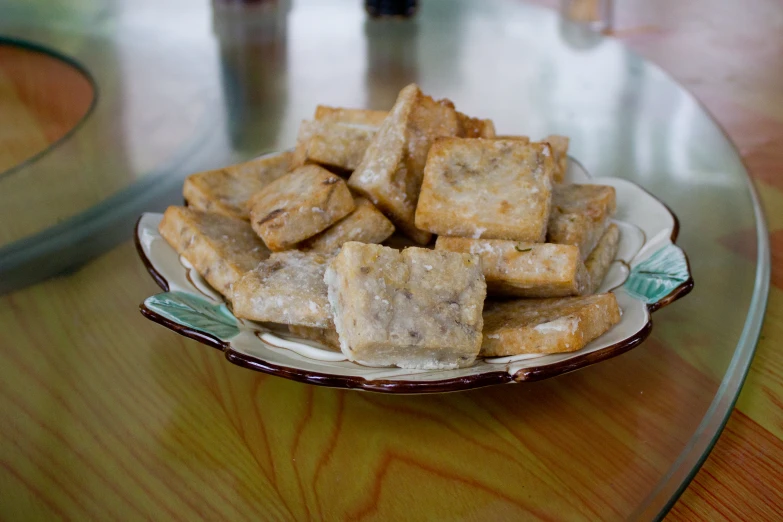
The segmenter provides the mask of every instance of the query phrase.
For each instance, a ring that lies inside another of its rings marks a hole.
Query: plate
[[[622,313],[621,321],[612,329],[580,350],[572,353],[544,355],[529,354],[505,357],[479,359],[472,367],[449,370],[418,370],[368,367],[347,361],[342,354],[310,341],[297,338],[279,325],[257,323],[237,318],[231,312],[221,295],[211,288],[160,236],[157,228],[163,214],[145,213],[137,222],[135,236],[137,251],[149,272],[164,292],[148,297],[139,307],[144,316],[180,334],[222,351],[230,362],[254,370],[310,384],[391,393],[434,393],[459,391],[491,385],[528,382],[552,377],[576,370],[619,355],[641,344],[652,329],[651,314],[687,294],[694,287],[687,256],[675,243],[679,228],[678,220],[668,207],[644,189],[625,179],[610,177],[591,178],[578,161],[570,158],[566,179],[570,182],[612,185],[617,190],[617,211],[614,221],[622,229],[618,253],[599,292],[614,291]]]

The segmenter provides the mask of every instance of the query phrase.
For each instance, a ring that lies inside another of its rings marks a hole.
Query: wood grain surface
[[[638,2],[617,2],[618,36],[643,55],[659,64],[696,95],[724,128],[738,148],[762,198],[769,225],[772,256],[772,285],[765,323],[754,361],[736,409],[724,433],[702,469],[670,513],[671,520],[774,520],[783,518],[783,498],[779,490],[783,439],[783,356],[778,349],[783,343],[783,147],[783,27],[783,3],[770,0],[751,0],[747,2],[661,2],[654,11]],[[755,242],[746,235],[725,238],[724,243],[738,255],[754,256]]]
[[[92,84],[80,71],[59,59],[38,51],[0,43],[0,111],[3,123],[0,127],[0,174],[41,152],[60,139],[76,126],[87,113],[95,94]]]
[[[2,297],[0,336],[8,366],[15,368],[0,388],[0,401],[11,422],[0,429],[1,442],[13,450],[14,460],[0,463],[0,485],[10,518],[108,518],[253,519],[260,513],[271,519],[381,520],[443,518],[519,518],[572,519],[619,518],[632,511],[671,462],[699,421],[689,413],[709,399],[715,383],[693,368],[673,386],[667,368],[690,368],[653,336],[645,348],[562,379],[435,396],[386,396],[309,386],[244,370],[227,363],[216,351],[172,334],[138,315],[134,305],[157,290],[128,243],[72,275]],[[655,435],[658,425],[683,425],[682,439]],[[557,433],[550,427],[565,415],[576,429]],[[643,380],[645,393],[629,400],[623,391]],[[426,509],[413,516],[410,508],[422,502],[426,490]],[[46,311],[48,302],[62,303],[57,311]],[[639,441],[635,433],[650,433],[650,439]],[[562,461],[565,447],[572,459]]]
[[[707,404],[719,383],[697,361],[683,361],[655,331],[643,347],[584,372],[525,386],[486,389],[455,395],[403,398],[312,387],[248,371],[226,363],[218,352],[176,336],[140,317],[136,305],[157,289],[127,242],[75,273],[0,297],[0,341],[4,358],[0,393],[0,520],[264,519],[443,519],[492,520],[529,518],[583,520],[622,518],[633,511],[678,453],[701,419],[690,414]],[[773,519],[783,518],[783,499],[779,488],[783,455],[783,333],[783,132],[783,5],[773,0],[713,4],[707,0],[647,2],[616,2],[616,36],[663,67],[697,95],[729,133],[755,179],[768,214],[773,254],[773,285],[762,340],[735,413],[703,468],[669,514],[670,520]],[[0,53],[0,109],[14,115],[14,130],[0,129],[0,171],[28,158],[66,131],[80,111],[47,97],[20,95],[20,85],[63,85],[49,66],[12,52],[13,60]],[[755,244],[742,232],[719,239],[735,255],[752,259]],[[550,429],[560,417],[571,418],[573,429],[561,432]],[[682,431],[666,437],[656,427],[676,424]],[[637,398],[624,392],[641,382],[645,387]],[[74,79],[74,93],[86,92]],[[666,373],[677,367],[677,379]]]
[[[783,432],[783,358],[778,348],[783,344],[783,147],[783,10],[783,4],[775,0],[750,0],[746,2],[710,2],[706,0],[646,2],[642,0],[615,1],[613,34],[646,58],[658,64],[696,95],[736,144],[759,192],[768,222],[772,255],[772,284],[764,328],[747,380],[725,431],[700,471],[668,515],[669,520],[780,520],[783,503],[778,486]],[[738,255],[753,259],[756,246],[752,230],[723,238],[723,243]],[[551,0],[535,2],[556,9],[558,3]]]

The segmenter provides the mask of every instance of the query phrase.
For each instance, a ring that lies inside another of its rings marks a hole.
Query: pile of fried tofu
[[[318,106],[312,120],[302,121],[295,150],[188,177],[183,190],[187,207],[168,207],[159,228],[162,236],[227,300],[237,318],[287,324],[292,334],[342,351],[349,360],[363,365],[426,369],[450,369],[473,365],[477,357],[562,353],[579,350],[620,321],[620,311],[613,293],[595,294],[618,250],[619,228],[610,222],[616,205],[612,186],[564,184],[569,139],[552,135],[537,143],[524,136],[496,136],[492,120],[469,117],[457,111],[450,100],[436,100],[409,84],[388,112]],[[383,245],[408,243],[402,250]]]

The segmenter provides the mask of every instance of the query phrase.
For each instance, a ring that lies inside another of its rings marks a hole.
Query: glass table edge
[[[766,312],[771,278],[771,255],[767,222],[756,187],[742,158],[726,130],[703,103],[668,72],[655,62],[646,58],[618,39],[608,36],[616,41],[631,55],[678,86],[706,114],[738,156],[743,169],[744,179],[753,208],[757,239],[757,257],[753,293],[743,329],[731,360],[714,398],[690,440],[656,487],[630,516],[630,520],[663,520],[699,471],[714,447],[723,431],[733,410],[748,374],[759,339]],[[694,454],[698,455],[690,467],[684,466]]]
[[[631,518],[651,519],[660,520],[668,513],[703,465],[721,434],[735,405],[750,368],[763,324],[769,291],[771,261],[767,225],[756,189],[745,168],[746,181],[753,206],[757,237],[757,260],[753,294],[743,330],[729,366],[713,400],[689,442],[669,469],[657,488],[647,497]],[[42,249],[49,251],[59,250],[48,229],[18,243],[7,245],[19,258],[14,261],[29,261],[29,257],[36,257],[32,251]],[[136,185],[145,185],[136,183],[109,198],[113,204],[122,201],[125,212],[111,213],[105,217],[104,221],[125,221],[126,214],[135,219],[127,207],[137,208],[140,203],[150,198]],[[732,143],[725,131],[703,104],[655,62],[639,56],[647,65],[656,69],[687,92],[723,133],[728,142]],[[4,37],[0,39],[18,45],[29,45],[33,50],[46,52],[69,61],[69,57],[26,41]],[[39,277],[1,290],[0,294],[37,281]],[[77,220],[96,208],[92,207],[85,212],[77,214],[67,221]],[[96,85],[96,96],[84,119],[91,113],[97,101],[98,91]],[[52,146],[59,145],[72,136],[70,132]],[[45,278],[60,270],[55,269],[48,273],[39,275]],[[621,43],[628,53],[638,54]],[[181,158],[175,158],[171,163],[178,164]],[[77,266],[86,260],[74,260]],[[156,175],[151,178],[161,181]],[[698,455],[694,462],[693,455]]]
[[[21,239],[0,247],[0,296],[43,281],[53,276],[74,270],[130,238],[129,234],[138,216],[145,210],[164,209],[176,194],[181,194],[181,187],[184,176],[168,176],[162,175],[175,169],[186,169],[201,158],[202,152],[190,157],[178,155],[146,176],[113,194],[104,200],[65,219],[61,222]],[[193,145],[207,143],[209,135],[194,137]],[[151,193],[149,189],[154,184],[160,189]],[[77,252],[72,248],[75,242],[81,244]],[[61,141],[71,139],[71,133]]]
[[[745,323],[732,359],[715,396],[691,439],[670,468],[665,477],[641,505],[631,519],[650,520],[661,520],[669,512],[701,468],[717,442],[730,417],[749,372],[759,339],[765,316],[770,286],[771,257],[767,221],[754,183],[748,175],[746,181],[754,209],[757,238],[757,259],[753,295]],[[697,454],[695,462],[691,459]]]
[[[71,139],[81,128],[94,112],[99,102],[100,92],[99,86],[95,77],[81,61],[51,46],[20,38],[0,34],[0,45],[14,46],[20,49],[43,54],[61,62],[77,70],[88,82],[92,89],[92,98],[87,109],[75,124],[61,136],[37,152],[18,163],[0,172],[0,179],[12,175],[21,169],[34,163],[55,149]]]

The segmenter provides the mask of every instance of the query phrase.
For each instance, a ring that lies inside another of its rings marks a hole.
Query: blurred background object
[[[409,17],[415,15],[418,5],[418,0],[365,0],[365,11],[372,17]]]
[[[258,144],[276,141],[287,104],[288,83],[287,64],[287,18],[291,7],[290,0],[213,0],[213,29],[218,41],[220,58],[220,74],[226,114],[227,133],[231,147],[243,156],[258,153]]]
[[[612,0],[561,0],[561,12],[564,18],[572,22],[588,27],[594,31],[606,33],[612,30]]]
[[[418,51],[419,45],[419,25],[413,20],[408,20],[395,17],[385,18],[370,18],[364,21],[364,33],[366,40],[367,63],[365,76],[368,108],[387,110],[394,102],[399,91],[399,86],[419,81],[419,65],[421,58]]]
[[[560,0],[561,12],[559,23],[559,33],[565,43],[575,50],[581,49],[585,50],[597,46],[603,39],[604,35],[610,34],[612,25],[612,0]]]

